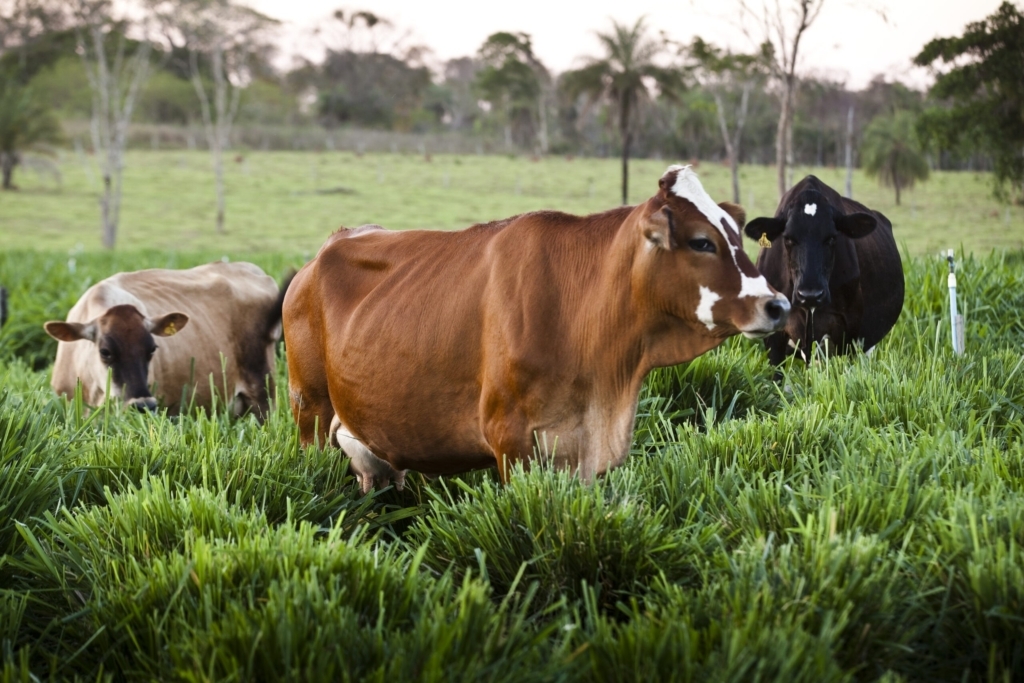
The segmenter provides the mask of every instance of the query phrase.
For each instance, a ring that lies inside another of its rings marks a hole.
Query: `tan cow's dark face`
[[[148,387],[149,364],[158,348],[153,336],[164,337],[174,335],[188,323],[188,316],[182,313],[171,313],[158,318],[146,318],[134,306],[126,304],[112,307],[102,315],[87,323],[78,323],[58,321],[47,322],[44,327],[49,335],[62,342],[90,341],[95,344],[100,363],[111,372],[112,393],[122,398],[126,404],[144,410],[156,409],[157,404]]]
[[[742,208],[729,203],[715,204],[703,189],[695,174],[687,167],[672,166],[661,179],[658,194],[645,205],[646,214],[640,218],[640,230],[644,242],[639,266],[644,269],[645,299],[658,309],[687,322],[705,334],[721,338],[741,333],[750,338],[761,338],[782,328],[787,320],[790,306],[787,299],[769,286],[742,249],[740,230],[746,218]]]

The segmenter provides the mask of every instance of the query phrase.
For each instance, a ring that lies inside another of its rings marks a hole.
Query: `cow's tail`
[[[7,290],[0,286],[0,328],[6,323],[8,316],[8,309]]]
[[[275,336],[274,331],[280,325],[282,320],[283,304],[287,291],[297,272],[293,268],[284,278],[272,307],[268,312],[265,324],[265,328],[267,336]]]

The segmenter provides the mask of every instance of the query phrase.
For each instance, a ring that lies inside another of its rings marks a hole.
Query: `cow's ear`
[[[786,225],[786,220],[782,218],[759,217],[747,224],[744,231],[747,236],[756,241],[760,241],[762,236],[766,236],[769,241],[773,241],[779,237],[785,229]]]
[[[869,213],[859,212],[837,217],[835,221],[837,230],[850,238],[855,239],[861,238],[873,232],[877,225],[877,221],[875,217]]]
[[[80,323],[60,321],[50,321],[44,324],[44,328],[48,335],[59,341],[68,342],[72,342],[80,340],[96,341],[96,325],[93,323]]]
[[[650,243],[664,250],[671,250],[677,248],[673,217],[669,208],[665,206],[653,212],[643,221],[642,226],[643,235]]]
[[[746,212],[740,205],[729,202],[722,202],[718,204],[735,222],[739,230],[742,230],[746,222]]]
[[[158,318],[146,318],[146,328],[154,335],[164,337],[171,336],[177,333],[188,323],[189,319],[185,313],[174,312]]]

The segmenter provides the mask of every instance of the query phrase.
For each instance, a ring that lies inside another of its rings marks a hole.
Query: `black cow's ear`
[[[840,216],[835,219],[836,229],[848,237],[854,239],[861,238],[871,233],[877,227],[877,220],[872,214],[861,212]]]
[[[773,241],[779,237],[785,229],[786,224],[786,220],[782,218],[759,217],[748,223],[744,229],[745,235],[758,242],[763,234],[768,240]]]

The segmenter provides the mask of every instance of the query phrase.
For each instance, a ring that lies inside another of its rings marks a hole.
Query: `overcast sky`
[[[593,32],[609,28],[610,18],[631,23],[644,14],[651,29],[663,30],[672,38],[685,43],[698,35],[710,42],[740,50],[751,50],[751,43],[738,28],[736,4],[733,0],[594,0],[571,2],[552,0],[514,0],[507,2],[452,0],[372,0],[350,3],[333,0],[249,0],[252,7],[286,22],[282,47],[284,53],[310,51],[309,29],[322,22],[334,9],[369,10],[412,32],[412,41],[430,47],[438,61],[474,54],[486,37],[495,31],[521,31],[532,35],[535,54],[556,73],[580,65],[580,56],[600,54]],[[844,81],[852,88],[861,88],[877,74],[922,86],[930,82],[927,73],[911,66],[912,57],[933,37],[959,35],[968,22],[979,20],[993,13],[1001,0],[825,0],[824,9],[801,45],[798,70]],[[795,4],[795,0],[780,0],[783,6]],[[761,0],[749,0],[750,6],[759,6]]]

